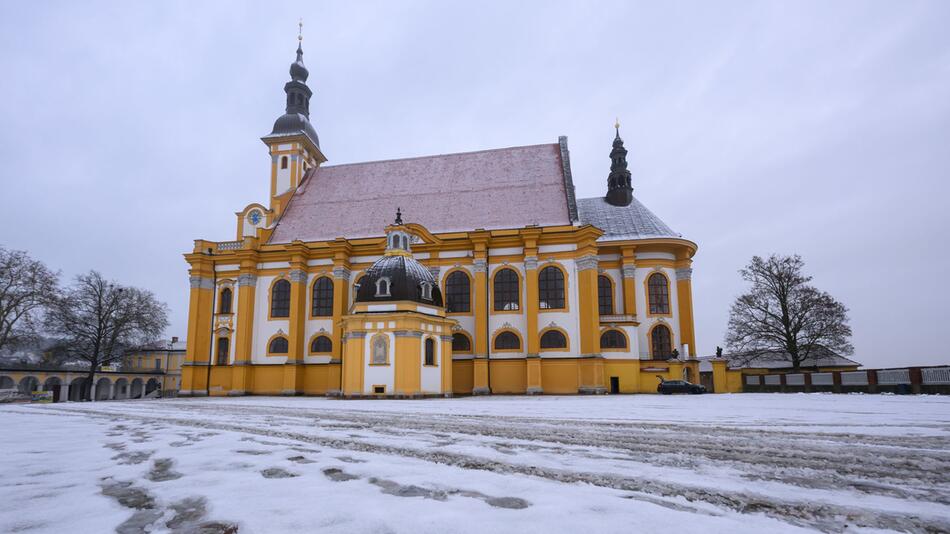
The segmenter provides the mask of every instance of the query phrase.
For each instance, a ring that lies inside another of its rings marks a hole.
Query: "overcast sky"
[[[552,2],[534,2],[113,2],[3,2],[0,6],[0,190],[3,210],[0,246],[27,250],[69,278],[94,268],[123,283],[150,288],[171,307],[170,335],[186,336],[188,269],[182,257],[195,239],[234,240],[235,212],[252,201],[268,202],[270,157],[260,139],[284,110],[283,88],[296,45],[297,18],[303,16],[305,61],[310,71],[311,116],[331,164],[553,142],[567,134],[578,197],[604,195],[615,116],[621,119],[636,196],[678,232],[699,244],[693,277],[698,348],[705,355],[722,343],[730,302],[745,288],[736,272],[754,255],[801,253],[814,283],[849,306],[857,360],[871,367],[950,362],[941,332],[948,326],[950,128],[950,2]]]

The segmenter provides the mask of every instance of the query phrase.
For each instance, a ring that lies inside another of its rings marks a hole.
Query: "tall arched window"
[[[600,339],[600,344],[602,349],[623,349],[627,348],[626,337],[620,332],[616,330],[608,330],[603,332]]]
[[[503,331],[495,337],[494,344],[495,350],[520,350],[520,340],[517,335],[510,331]]]
[[[328,353],[332,352],[332,342],[330,338],[321,334],[312,340],[310,350],[313,353]]]
[[[425,341],[425,360],[424,364],[428,366],[432,366],[436,365],[435,360],[435,344],[432,338],[427,338]]]
[[[333,282],[327,277],[320,277],[314,283],[312,289],[312,311],[311,315],[317,317],[333,316]]]
[[[288,167],[288,157],[286,156],[282,156],[281,159],[281,169],[287,169]]]
[[[231,313],[232,309],[232,290],[226,287],[220,291],[219,306],[219,313],[223,314],[227,314]]]
[[[598,275],[598,299],[599,313],[602,315],[614,314],[613,297],[613,287],[611,279],[605,275]]]
[[[651,314],[669,314],[670,310],[668,278],[661,273],[653,273],[648,279],[649,309]]]
[[[461,333],[454,333],[452,340],[452,352],[462,353],[471,352],[471,341],[469,337],[465,334]]]
[[[551,266],[543,268],[538,275],[539,307],[542,309],[561,309],[565,307],[565,300],[564,295],[565,291],[564,276],[561,270],[556,267]]]
[[[270,341],[268,348],[268,353],[273,354],[288,354],[288,342],[287,338],[283,337],[276,337]]]
[[[225,337],[218,338],[217,351],[217,365],[227,365],[229,360],[229,339]]]
[[[519,281],[517,273],[513,270],[509,268],[502,268],[494,275],[494,311],[514,311],[519,309],[520,298]]]
[[[289,317],[290,305],[290,295],[291,289],[290,282],[282,279],[276,282],[272,287],[271,304],[271,317]]]
[[[672,354],[672,346],[671,333],[668,327],[661,324],[654,327],[651,333],[651,338],[652,358],[658,360],[668,360]]]
[[[563,333],[557,330],[548,330],[540,337],[540,349],[567,349],[567,340]]]
[[[453,313],[461,313],[470,312],[471,299],[470,280],[469,276],[463,271],[453,271],[446,280],[446,307],[448,312]]]

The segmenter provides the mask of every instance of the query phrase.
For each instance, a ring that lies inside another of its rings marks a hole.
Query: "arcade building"
[[[328,165],[309,114],[311,96],[300,45],[286,85],[286,111],[262,139],[270,155],[270,198],[263,204],[254,202],[236,213],[235,239],[226,241],[198,240],[185,258],[191,268],[187,350],[179,395],[322,395],[350,397],[406,397],[497,394],[655,393],[658,378],[698,380],[691,287],[692,259],[698,246],[675,232],[635,197],[618,124],[613,137],[605,196],[576,199],[566,136],[551,143],[404,159]]]

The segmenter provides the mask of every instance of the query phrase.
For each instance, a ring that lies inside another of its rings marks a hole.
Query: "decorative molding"
[[[582,271],[592,269],[597,269],[598,265],[598,259],[596,255],[586,255],[581,257],[576,260],[576,264],[579,271]]]
[[[334,267],[333,272],[333,277],[337,279],[342,279],[348,282],[352,274],[350,269],[342,266],[337,266],[339,267]]]
[[[210,278],[194,275],[189,277],[190,287],[193,289],[197,288],[200,289],[214,289],[214,280]]]
[[[367,336],[367,332],[363,331],[356,331],[352,332],[348,332],[344,334],[343,339],[345,341],[349,339],[363,339]]]
[[[446,341],[450,342],[454,339],[452,335],[443,335],[439,337],[441,337],[442,341]]]
[[[416,337],[420,338],[424,335],[422,332],[412,331],[401,330],[397,330],[393,332],[395,337]]]
[[[292,269],[289,273],[289,278],[291,282],[297,283],[306,282],[307,280],[307,275],[306,271],[299,269]]]
[[[622,277],[626,279],[634,279],[636,271],[636,266],[631,264],[624,264],[621,269],[622,273]]]
[[[538,265],[538,258],[535,256],[526,256],[524,260],[524,265],[526,270],[537,269]]]
[[[473,262],[473,269],[476,273],[480,272],[487,273],[487,259],[475,259]]]
[[[685,268],[676,269],[675,274],[676,272],[676,277],[677,281],[684,280],[691,280],[692,268],[687,267]]]
[[[256,286],[258,277],[253,274],[241,274],[238,278],[238,286],[241,287],[251,286],[252,287]]]
[[[429,266],[428,269],[431,275],[437,280],[438,280],[440,272],[440,267],[438,266]]]

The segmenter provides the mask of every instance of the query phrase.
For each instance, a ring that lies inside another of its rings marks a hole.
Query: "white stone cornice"
[[[339,266],[333,268],[333,274],[334,278],[349,281],[351,274],[351,270],[348,268]]]
[[[576,263],[578,271],[582,271],[592,269],[597,269],[598,265],[598,259],[596,255],[586,255],[577,259]]]
[[[203,289],[214,289],[214,280],[211,278],[194,275],[189,277],[190,287],[194,289],[194,288]]]
[[[302,282],[306,282],[307,278],[307,272],[301,269],[294,269],[290,271],[288,276],[291,282],[299,283]]]
[[[634,279],[635,277],[636,269],[635,265],[625,264],[621,268],[623,278]]]
[[[257,276],[253,274],[242,274],[238,276],[238,286],[241,287],[252,286],[250,287],[256,286],[257,282]]]
[[[687,267],[685,268],[680,268],[675,271],[677,280],[691,280],[692,268]]]

